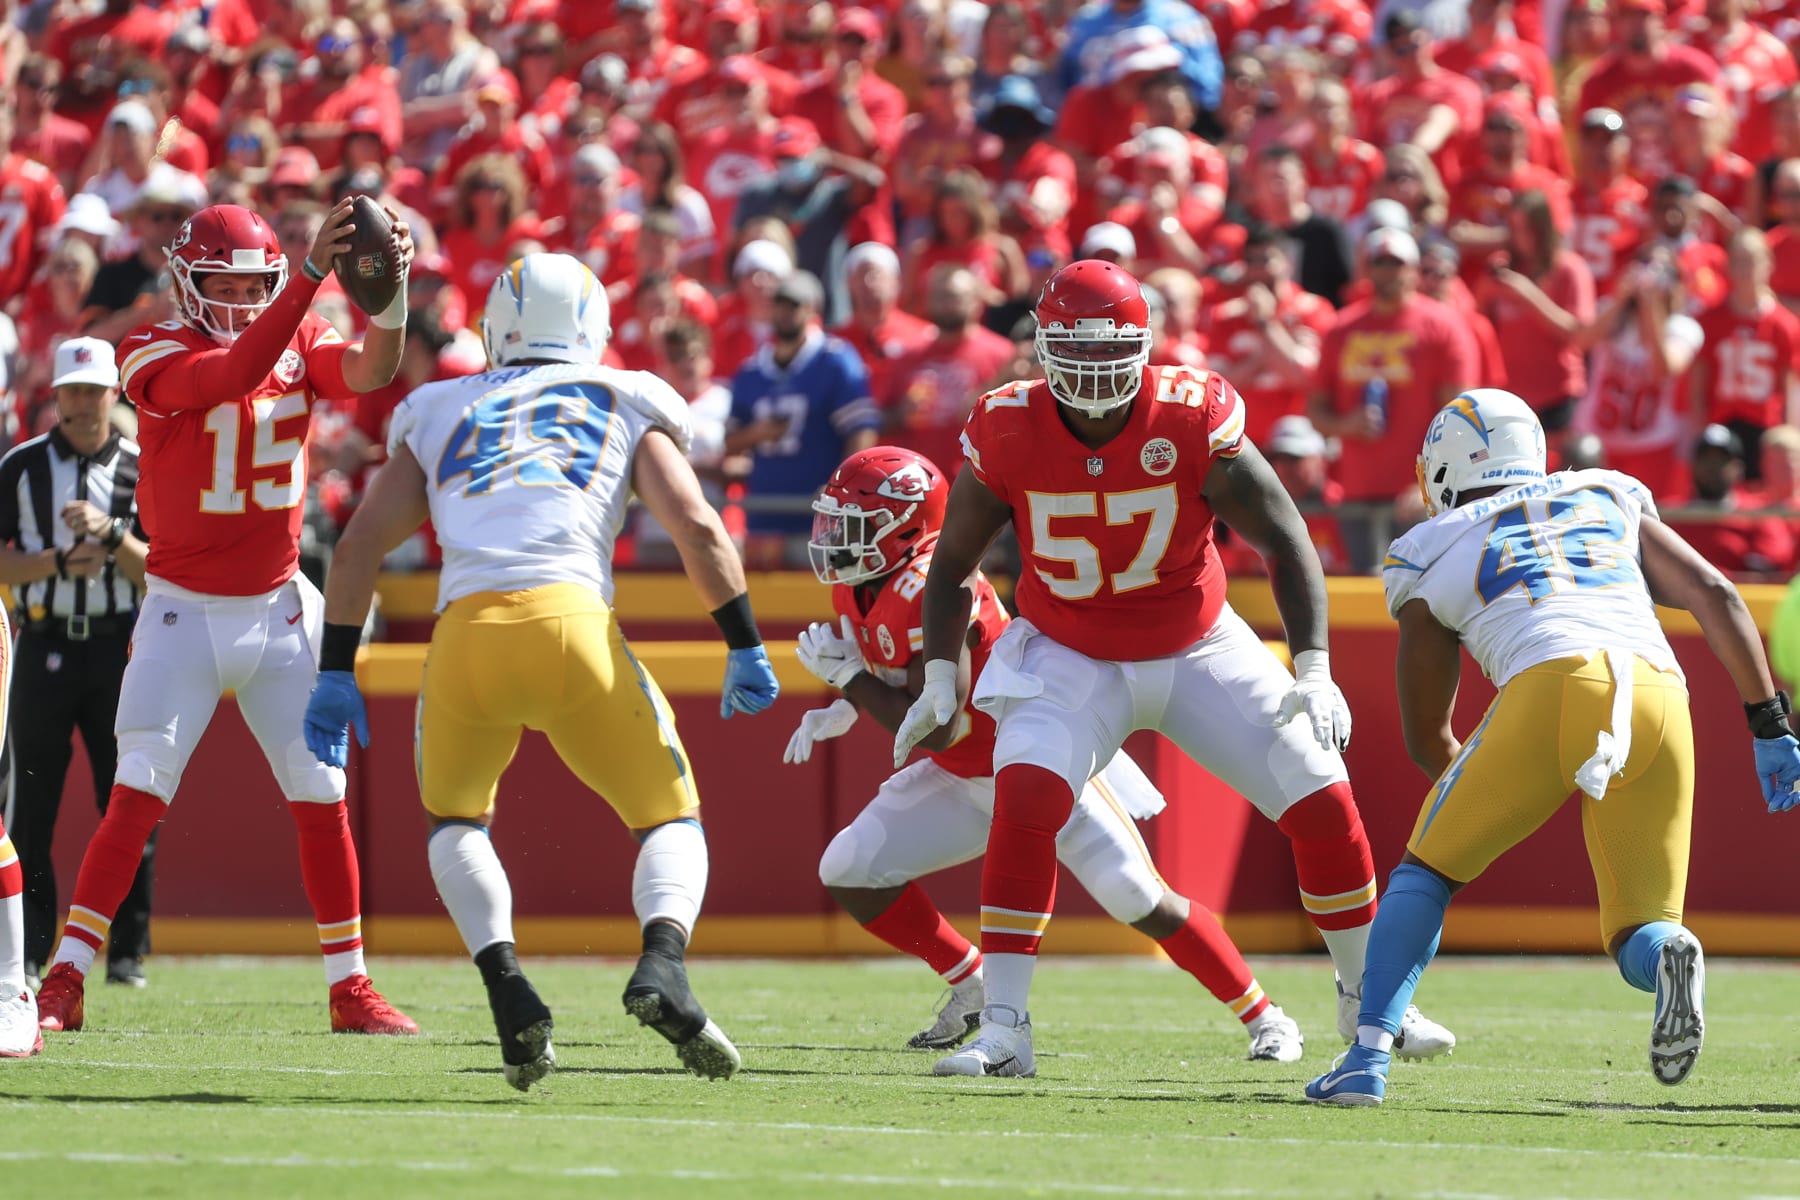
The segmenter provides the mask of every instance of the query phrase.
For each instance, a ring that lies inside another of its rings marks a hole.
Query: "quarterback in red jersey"
[[[320,594],[297,572],[309,419],[314,403],[376,390],[392,381],[404,345],[406,274],[413,253],[409,229],[396,220],[392,252],[401,284],[392,306],[371,315],[366,341],[350,346],[309,307],[317,289],[350,243],[352,204],[347,199],[330,212],[294,280],[273,228],[252,211],[231,204],[205,208],[182,225],[167,249],[182,319],[139,328],[122,342],[122,385],[140,412],[140,511],[151,542],[144,602],[118,704],[118,770],[108,809],[85,852],[60,947],[41,991],[40,1024],[47,1030],[77,1030],[84,1024],[84,978],[129,887],[148,837],[164,816],[222,692],[229,688],[268,759],[298,829],[303,884],[317,921],[335,1032],[413,1034],[418,1027],[375,992],[364,967],[360,931],[359,870],[346,816],[344,771],[322,765],[308,752],[301,732],[323,629]]]
[[[786,761],[805,762],[817,741],[846,734],[863,712],[892,733],[922,686],[922,596],[950,489],[943,473],[925,457],[897,447],[876,446],[854,454],[837,469],[816,501],[811,550],[815,572],[831,589],[839,624],[815,624],[799,639],[800,662],[844,697],[805,715],[787,748]],[[952,989],[934,1024],[907,1042],[913,1048],[947,1049],[972,1034],[985,1000],[981,953],[944,919],[916,879],[978,856],[987,842],[994,801],[994,720],[968,702],[955,717],[923,740],[926,757],[892,776],[851,824],[837,834],[820,860],[820,879],[845,911],[877,937],[929,964]],[[1303,1041],[1296,1023],[1270,1002],[1214,914],[1166,887],[1131,821],[1160,811],[1163,798],[1122,750],[1084,785],[1056,839],[1056,854],[1110,915],[1153,938],[1246,1026],[1252,1060],[1291,1062],[1301,1058]],[[978,680],[1009,618],[991,586],[978,570],[968,578],[975,596],[957,666],[962,676]]]
[[[1192,367],[1149,367],[1149,311],[1138,281],[1111,263],[1081,259],[1051,276],[1038,301],[1036,347],[1048,378],[1005,386],[976,401],[962,441],[968,465],[954,484],[924,591],[922,690],[896,735],[896,764],[929,732],[951,721],[963,702],[959,659],[973,599],[966,584],[995,535],[1012,524],[1025,562],[1016,599],[1020,615],[997,641],[972,697],[996,721],[995,808],[981,886],[986,999],[978,1038],[934,1067],[938,1074],[1027,1075],[1035,1068],[1026,1000],[1038,945],[1052,913],[1056,879],[1055,839],[1085,784],[1136,729],[1156,729],[1276,822],[1292,841],[1303,905],[1322,933],[1340,978],[1339,1033],[1350,1039],[1375,895],[1373,863],[1341,758],[1351,718],[1328,667],[1323,576],[1304,523],[1273,471],[1244,435],[1244,401],[1222,376]],[[1225,602],[1225,581],[1214,539],[1215,516],[1264,556],[1299,677],[1292,676]],[[1405,1053],[1439,1054],[1455,1044],[1449,1032],[1414,1014]]]

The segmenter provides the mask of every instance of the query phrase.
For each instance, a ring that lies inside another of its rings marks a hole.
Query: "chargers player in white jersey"
[[[686,571],[729,645],[720,716],[763,711],[779,690],[751,613],[742,564],[685,457],[689,431],[686,401],[656,376],[600,366],[610,329],[605,291],[588,268],[567,254],[530,254],[510,265],[489,291],[482,327],[490,371],[417,389],[396,410],[390,429],[390,457],[338,543],[326,589],[326,633],[319,680],[306,714],[306,741],[322,762],[344,764],[350,725],[367,742],[366,715],[351,669],[380,561],[430,515],[444,552],[439,608],[419,703],[416,756],[421,798],[433,824],[427,849],[435,883],[487,986],[508,1081],[523,1091],[553,1069],[552,1017],[515,960],[510,884],[488,836],[497,783],[526,728],[541,730],[578,779],[609,802],[640,843],[631,895],[643,932],[643,954],[623,996],[625,1009],[673,1043],[683,1064],[705,1078],[729,1077],[742,1060],[689,990],[683,959],[707,880],[708,857],[692,775],[668,702],[628,649],[612,612],[614,542],[634,490],[674,539]]]
[[[1735,587],[1659,519],[1650,494],[1635,478],[1603,469],[1547,473],[1543,429],[1529,405],[1508,391],[1481,388],[1459,395],[1431,421],[1419,461],[1419,479],[1429,519],[1393,542],[1382,567],[1388,605],[1399,624],[1397,695],[1409,755],[1435,781],[1380,904],[1367,951],[1356,1040],[1339,1063],[1304,1089],[1310,1100],[1347,1105],[1381,1104],[1398,1020],[1437,947],[1450,895],[1549,819],[1574,790],[1582,793],[1584,832],[1599,894],[1603,943],[1629,985],[1656,995],[1649,1050],[1651,1071],[1665,1085],[1682,1083],[1695,1064],[1703,1039],[1704,958],[1698,938],[1682,925],[1694,777],[1692,733],[1684,678],[1654,611],[1657,603],[1690,611],[1741,695],[1765,800],[1778,812],[1800,798],[1800,746],[1789,728],[1789,698],[1772,683],[1758,632]],[[1450,723],[1461,671],[1460,644],[1500,690],[1478,726],[1459,744]]]

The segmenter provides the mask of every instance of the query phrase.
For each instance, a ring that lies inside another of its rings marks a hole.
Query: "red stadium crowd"
[[[1465,386],[1507,386],[1539,411],[1559,462],[1617,467],[1643,479],[1717,564],[1744,575],[1787,578],[1800,564],[1800,86],[1800,0],[1206,0],[1000,0],[900,0],[863,7],[790,0],[9,0],[0,27],[0,128],[11,148],[0,170],[0,349],[8,350],[9,443],[48,428],[50,352],[78,333],[116,340],[138,323],[175,317],[165,247],[184,218],[212,201],[245,204],[267,216],[295,263],[338,196],[371,193],[409,219],[417,237],[408,350],[395,384],[314,422],[314,505],[323,537],[350,512],[383,452],[386,417],[412,386],[485,366],[477,326],[489,286],[510,259],[535,248],[573,252],[608,286],[616,365],[660,372],[694,402],[697,463],[754,508],[756,455],[819,453],[781,477],[822,481],[866,428],[839,410],[840,444],[800,438],[805,406],[777,420],[732,409],[731,387],[740,370],[789,371],[824,330],[861,357],[878,437],[958,467],[957,436],[971,402],[996,381],[1033,375],[1030,308],[1044,279],[1074,257],[1110,258],[1154,290],[1155,361],[1220,369],[1246,396],[1251,434],[1307,509],[1328,570],[1366,570],[1385,533],[1417,517],[1412,464],[1430,414]],[[322,310],[349,335],[363,318],[326,283]],[[782,288],[799,271],[821,286]]]

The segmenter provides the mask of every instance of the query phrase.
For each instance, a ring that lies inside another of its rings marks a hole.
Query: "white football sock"
[[[1023,1016],[1028,1011],[1028,1000],[1036,959],[1035,955],[1011,953],[987,953],[983,958],[984,997],[987,1004],[1007,1005]]]
[[[642,928],[659,919],[674,924],[690,937],[700,910],[708,879],[709,857],[704,833],[697,822],[683,819],[655,827],[643,839],[635,865],[632,892],[634,910]]]
[[[512,895],[508,878],[494,850],[487,828],[464,823],[452,823],[439,826],[428,838],[428,855],[434,881],[444,904],[455,923],[471,957],[496,942],[513,942]]]
[[[1360,993],[1366,954],[1372,922],[1344,930],[1319,930],[1334,964],[1337,976],[1348,991]]]
[[[8,996],[15,996],[25,985],[24,965],[22,895],[17,893],[0,899],[0,987]],[[0,833],[0,841],[4,841],[4,835]]]

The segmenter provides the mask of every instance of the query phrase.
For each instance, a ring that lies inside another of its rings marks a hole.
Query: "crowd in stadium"
[[[51,351],[81,333],[115,341],[143,321],[175,317],[165,246],[189,214],[223,200],[261,211],[298,263],[335,199],[371,193],[409,221],[417,240],[405,360],[392,386],[313,421],[311,526],[328,542],[382,461],[388,414],[415,385],[484,368],[478,321],[490,286],[509,261],[534,248],[574,252],[606,283],[612,303],[611,362],[661,374],[692,403],[696,459],[758,566],[803,564],[810,498],[845,454],[879,440],[919,451],[954,472],[964,415],[987,387],[1035,374],[1030,310],[1045,278],[1076,257],[1117,261],[1154,291],[1154,361],[1223,371],[1247,397],[1250,432],[1306,511],[1328,571],[1368,570],[1389,533],[1419,517],[1412,463],[1430,415],[1465,386],[1510,387],[1539,412],[1558,462],[1617,467],[1643,480],[1711,560],[1738,575],[1787,578],[1800,558],[1800,237],[1800,2],[1740,0],[1110,0],[903,0],[864,7],[786,0],[8,0],[0,47],[8,157],[0,168],[0,292],[14,443],[51,427]],[[645,522],[621,558],[672,562],[665,537]],[[322,291],[323,312],[353,337],[363,314]],[[430,566],[425,535],[391,565]]]

